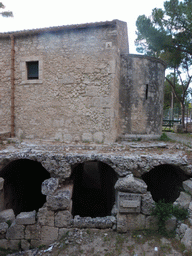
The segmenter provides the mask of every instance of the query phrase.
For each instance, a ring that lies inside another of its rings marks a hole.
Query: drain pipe
[[[15,53],[14,44],[15,46],[14,36],[12,35],[10,35],[11,41],[11,137],[14,137],[15,135],[15,102],[14,104],[15,96],[15,75],[14,70],[15,72],[14,67],[15,57]]]

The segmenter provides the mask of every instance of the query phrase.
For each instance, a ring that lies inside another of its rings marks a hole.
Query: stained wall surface
[[[139,55],[130,55],[122,55],[121,62],[121,71],[120,98],[120,111],[122,134],[155,135],[161,134],[162,128],[163,105],[164,81],[165,63],[158,59],[150,57]]]

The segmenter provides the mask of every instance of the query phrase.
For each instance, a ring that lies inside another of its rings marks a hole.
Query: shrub
[[[158,230],[161,235],[165,235],[165,236],[169,235],[167,231],[165,226],[165,222],[173,216],[174,216],[179,220],[183,220],[187,218],[188,216],[188,210],[183,208],[179,208],[178,206],[173,206],[173,204],[171,203],[166,203],[165,200],[161,200],[155,203],[155,208],[153,208],[151,214],[152,216],[156,216],[158,220]]]

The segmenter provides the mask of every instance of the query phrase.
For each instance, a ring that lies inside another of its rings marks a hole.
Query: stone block
[[[183,239],[182,237],[181,241],[185,246],[187,249],[187,250],[191,250],[192,246],[192,229],[190,228],[188,228],[185,233]]]
[[[146,226],[145,215],[139,214],[128,214],[127,217],[127,229],[130,230],[141,230],[145,229]]]
[[[133,177],[133,174],[131,174],[123,178],[119,178],[115,185],[115,189],[122,192],[139,193],[143,194],[147,192],[147,186],[145,182],[143,180]]]
[[[41,238],[41,243],[47,245],[48,245],[58,239],[58,228],[46,226],[44,226],[42,227]]]
[[[173,215],[173,217],[169,219],[165,222],[165,226],[168,231],[172,231],[175,230],[177,222],[176,216],[175,218]]]
[[[118,192],[118,209],[120,213],[138,213],[140,212],[141,200],[141,195],[139,194],[126,193]]]
[[[72,218],[72,216],[70,212],[68,211],[60,211],[56,213],[55,216],[55,227],[63,228],[68,227],[70,226],[70,222]]]
[[[192,195],[192,180],[190,179],[187,180],[182,183],[183,185],[184,190],[188,192]]]
[[[124,214],[122,214],[118,213],[117,216],[117,231],[121,233],[123,233],[127,232],[128,228],[127,227],[127,216]]]
[[[54,175],[60,178],[65,180],[65,179],[70,177],[71,173],[71,167],[69,163],[65,160],[61,158],[62,159],[58,159],[57,161],[48,157],[43,161],[41,161],[42,166],[49,172],[52,173],[54,173]]]
[[[147,216],[146,219],[146,229],[158,230],[158,219],[154,216]]]
[[[36,248],[42,245],[43,245],[41,241],[42,240],[31,240],[30,243],[31,241],[31,246],[32,248]]]
[[[8,228],[8,224],[6,222],[2,222],[1,224],[0,222],[0,235],[1,235],[6,233]]]
[[[0,178],[0,191],[3,190],[4,186],[4,180],[1,176]]]
[[[36,221],[36,211],[34,210],[35,211],[27,212],[22,212],[19,214],[17,216],[15,220],[16,224],[21,225],[30,225],[35,223]]]
[[[40,208],[37,214],[37,222],[42,226],[54,226],[54,212],[50,210],[47,209],[47,207],[43,207],[45,208]]]
[[[61,237],[63,237],[71,230],[67,228],[59,228],[58,238],[59,240],[63,238]]]
[[[21,248],[24,252],[25,251],[30,249],[30,243],[26,240],[21,240]]]
[[[97,143],[103,143],[104,139],[104,136],[102,132],[96,132],[95,134],[94,132],[93,139],[94,137],[94,142]]]
[[[148,193],[142,195],[141,198],[141,213],[145,214],[146,215],[150,215],[151,213],[152,208],[155,206],[155,201],[154,201],[150,192],[146,192]]]
[[[63,137],[63,142],[66,143],[71,143],[73,139],[71,135],[69,134],[64,134]]]
[[[191,196],[188,194],[182,191],[181,190],[180,195],[173,204],[174,205],[175,205],[181,208],[188,209],[189,207],[189,205],[191,201]]]
[[[8,229],[6,234],[6,238],[9,239],[15,240],[20,239],[24,239],[24,232],[25,226],[23,225],[17,225],[15,222],[15,220],[10,227]]]
[[[59,183],[59,179],[55,178],[49,178],[51,179],[47,179],[42,183],[41,190],[42,194],[45,195],[53,195],[56,190],[57,190]]]
[[[15,219],[15,215],[12,209],[6,209],[8,210],[4,210],[0,212],[0,223],[3,222],[11,221],[11,224]]]
[[[9,249],[14,250],[19,250],[20,248],[20,240],[14,240],[0,239],[0,248],[7,249],[5,250]]]
[[[82,141],[85,142],[92,142],[93,140],[92,134],[90,133],[83,133],[82,137]]]
[[[25,233],[25,239],[29,239],[38,240],[41,238],[41,229],[40,225],[36,224],[32,225],[30,225],[26,226]]]
[[[65,190],[65,188],[61,190],[56,192],[54,195],[49,195],[46,197],[47,201],[47,207],[52,210],[68,210],[70,207],[70,205],[72,194],[70,190],[66,188]]]
[[[0,248],[5,249],[7,250],[9,247],[9,240],[5,239],[0,239]]]

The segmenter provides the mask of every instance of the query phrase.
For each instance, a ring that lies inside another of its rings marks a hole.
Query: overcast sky
[[[9,10],[13,12],[14,16],[13,18],[4,18],[0,17],[0,32],[4,32],[27,29],[39,28],[55,26],[86,23],[104,21],[110,21],[114,19],[118,19],[127,22],[130,48],[130,53],[136,53],[134,44],[136,27],[135,24],[137,17],[144,14],[148,16],[151,14],[152,9],[156,7],[163,8],[163,0],[114,0],[97,0],[95,1],[85,0],[14,0],[1,0],[6,7],[5,10]]]

